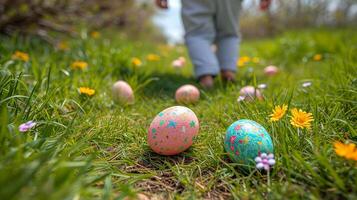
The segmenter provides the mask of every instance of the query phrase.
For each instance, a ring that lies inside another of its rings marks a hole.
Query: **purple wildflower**
[[[27,121],[29,122],[24,123],[19,126],[19,131],[22,132],[26,132],[28,131],[36,125],[36,122],[31,121]]]
[[[244,101],[245,100],[245,96],[239,96],[237,100],[239,102]]]
[[[264,169],[265,171],[269,171],[273,165],[275,165],[276,162],[274,158],[274,154],[269,154],[263,153],[261,154],[255,158],[256,166],[257,169]]]

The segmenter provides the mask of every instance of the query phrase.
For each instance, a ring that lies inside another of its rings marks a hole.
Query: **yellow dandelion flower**
[[[237,64],[238,67],[244,67],[246,63],[244,60],[240,59],[238,59]]]
[[[247,56],[243,56],[239,58],[237,62],[237,66],[240,67],[244,67],[246,63],[251,61],[251,58]]]
[[[291,118],[290,123],[294,126],[298,128],[305,128],[310,129],[311,127],[311,123],[314,119],[313,118],[312,113],[308,113],[299,109],[299,110],[295,108],[291,110],[292,115]]]
[[[252,62],[257,64],[260,63],[260,58],[258,57],[253,57],[252,60]]]
[[[134,67],[138,67],[142,65],[142,62],[139,58],[135,57],[131,59],[131,63]]]
[[[89,96],[93,96],[95,94],[95,90],[87,87],[80,87],[79,90],[80,94],[83,94]]]
[[[251,60],[251,58],[247,56],[243,56],[238,59],[244,62],[250,62]]]
[[[101,35],[98,31],[92,31],[90,34],[91,37],[95,39],[99,38]]]
[[[237,62],[237,66],[241,68],[244,67],[245,63],[244,61],[238,60]]]
[[[285,114],[287,110],[288,106],[287,105],[283,105],[281,106],[277,106],[273,109],[273,113],[269,116],[271,117],[270,120],[271,121],[279,121]]]
[[[88,63],[83,61],[76,61],[72,63],[71,66],[72,69],[79,69],[83,70],[87,68],[88,67]]]
[[[148,54],[146,58],[148,61],[159,61],[160,60],[160,56],[159,56],[155,54]]]
[[[18,51],[14,51],[16,52],[12,55],[12,59],[15,60],[20,60],[26,62],[30,61],[28,60],[30,59],[28,54],[24,52]]]
[[[316,61],[321,61],[322,59],[322,55],[321,54],[317,54],[313,56],[313,60]]]
[[[352,143],[348,144],[345,144],[341,142],[337,141],[334,142],[334,147],[335,153],[339,156],[344,157],[344,158],[357,161],[357,150],[356,145]]]
[[[62,41],[57,44],[57,48],[60,50],[65,51],[69,49],[69,46],[67,42]]]

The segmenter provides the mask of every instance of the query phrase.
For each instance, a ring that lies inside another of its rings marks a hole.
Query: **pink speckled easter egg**
[[[252,86],[246,86],[242,88],[241,88],[240,92],[240,96],[243,100],[248,101],[253,101],[256,97],[259,100],[263,100],[263,97],[259,89],[256,89]]]
[[[275,66],[271,66],[273,65],[269,66],[268,66],[264,68],[264,73],[269,76],[271,76],[276,75],[279,71],[279,69]]]
[[[120,81],[122,80],[118,81],[112,86],[112,93],[114,101],[121,104],[133,104],[134,102],[134,94],[132,89],[129,84],[124,81]]]
[[[200,97],[200,93],[198,89],[194,86],[189,84],[185,85],[184,85],[177,89],[175,96],[176,101],[179,103],[188,104],[192,104],[198,102],[198,101]]]
[[[179,106],[175,106],[166,109],[161,112],[155,117],[150,126],[148,132],[148,143],[152,150],[157,153],[163,155],[175,155],[180,153],[184,151],[189,148],[192,144],[194,139],[198,134],[199,130],[199,122],[194,112],[187,107]]]

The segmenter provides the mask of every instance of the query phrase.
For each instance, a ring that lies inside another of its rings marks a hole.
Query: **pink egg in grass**
[[[181,61],[183,65],[186,64],[186,58],[182,56],[181,56],[177,59]]]
[[[186,61],[185,57],[181,57],[183,56],[180,57],[172,62],[172,66],[175,68],[180,69],[178,68],[183,68],[186,63]]]
[[[182,86],[177,89],[175,94],[175,98],[178,103],[189,104],[197,103],[200,97],[200,92],[196,86],[188,84]]]
[[[128,104],[133,104],[134,102],[134,94],[132,89],[129,84],[124,81],[120,80],[115,83],[114,84],[112,87],[112,93],[114,101],[118,103],[127,105]]]
[[[279,69],[275,66],[271,65],[264,68],[264,73],[269,76],[273,76],[277,74],[279,71]]]
[[[242,88],[241,87],[240,93],[240,97],[239,95],[238,101],[241,100],[249,101],[253,101],[254,99],[263,100],[263,97],[259,89],[257,89],[252,86],[246,86]]]
[[[187,107],[179,106],[175,106],[166,109],[159,113],[154,119],[151,123],[148,132],[148,143],[152,150],[157,153],[163,155],[175,155],[180,153],[184,151],[190,147],[193,143],[193,141],[198,134],[199,130],[199,122],[194,112]]]

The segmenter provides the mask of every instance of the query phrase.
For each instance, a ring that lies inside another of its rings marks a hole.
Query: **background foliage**
[[[154,4],[154,0],[122,0],[118,1],[102,0],[0,0],[0,33],[10,34],[16,32],[39,35],[47,40],[51,39],[49,30],[66,33],[77,37],[81,29],[92,30],[102,30],[106,28],[114,28],[122,33],[136,37],[141,36],[162,39],[159,34],[152,25],[151,16],[155,13]],[[267,12],[259,12],[258,0],[246,0],[248,7],[242,10],[241,25],[241,30],[244,37],[255,37],[268,36],[289,29],[323,26],[337,27],[344,26],[356,26],[357,20],[357,3],[353,0],[299,0],[293,1],[277,0],[273,0],[273,4]]]
[[[272,0],[272,5],[267,12],[259,12],[258,9],[257,0],[253,0],[249,6],[242,10],[241,25],[241,29],[244,37],[256,37],[267,36],[287,30],[305,28],[326,26],[330,27],[353,26],[357,26],[357,2],[354,0],[293,0],[295,1],[287,0]]]
[[[150,25],[150,17],[153,13],[152,7],[145,3],[137,3],[133,0],[120,0],[116,1],[104,0],[0,0],[0,33],[10,34],[15,32],[35,34],[44,37],[48,37],[50,31],[63,32],[77,37],[79,28],[85,28],[91,30],[101,30],[105,28],[115,27],[122,31],[125,31],[136,36],[145,33],[147,34],[154,30]]]

